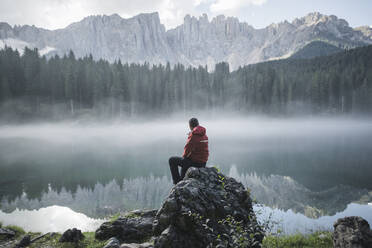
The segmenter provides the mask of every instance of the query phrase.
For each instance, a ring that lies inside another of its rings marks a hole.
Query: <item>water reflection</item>
[[[259,221],[263,222],[269,220],[278,224],[273,227],[272,232],[275,233],[279,229],[284,233],[288,234],[299,233],[311,233],[315,231],[325,230],[329,231],[333,231],[333,225],[338,218],[342,218],[346,216],[354,216],[356,215],[361,216],[365,219],[370,223],[372,223],[372,205],[364,205],[353,203],[347,205],[346,209],[344,211],[335,213],[334,215],[328,216],[323,216],[317,219],[313,219],[309,218],[302,214],[293,212],[291,209],[286,211],[278,209],[273,209],[269,207],[263,206],[254,207],[255,211],[259,213],[258,216]]]
[[[368,202],[372,202],[372,192],[365,189],[359,189],[354,187],[342,185],[336,186],[323,191],[312,191],[297,182],[290,177],[277,175],[263,176],[259,176],[255,173],[251,174],[239,174],[237,170],[236,166],[232,166],[229,173],[229,176],[233,177],[244,184],[247,187],[251,189],[253,195],[257,200],[260,203],[264,204],[273,208],[277,208],[285,211],[290,210],[295,213],[300,213],[310,218],[318,218],[327,215],[333,215],[346,209],[348,204],[352,202],[357,202],[367,204]]]
[[[166,121],[101,125],[59,124],[50,124],[11,126],[0,126],[0,200],[1,210],[5,213],[11,213],[17,209],[34,210],[56,205],[64,206],[93,218],[103,217],[117,212],[139,208],[158,208],[168,193],[171,186],[167,159],[172,155],[181,154],[186,137],[188,119],[184,121]],[[224,172],[236,178],[252,190],[253,195],[260,202],[271,208],[312,219],[319,219],[323,216],[333,216],[347,210],[351,203],[367,204],[372,198],[371,164],[372,158],[372,122],[368,120],[316,119],[294,119],[290,120],[241,118],[237,119],[211,120],[203,123],[207,128],[211,154],[209,166],[217,165]],[[356,211],[353,215],[362,215]]]
[[[73,194],[64,188],[59,192],[55,191],[50,188],[48,192],[43,193],[41,197],[37,199],[32,199],[25,193],[11,201],[4,199],[0,202],[3,212],[10,213],[17,209],[25,209],[29,210],[38,209],[54,205],[66,206],[75,211],[83,213],[88,216],[94,218],[106,217],[117,213],[117,212],[143,208],[150,209],[158,208],[169,192],[172,184],[166,176],[160,177],[148,176],[150,177],[140,177],[132,179],[124,179],[119,185],[115,179],[105,185],[98,183],[91,189],[78,186],[76,190]]]
[[[0,210],[0,219],[4,225],[16,225],[22,227],[25,231],[29,231],[45,233],[50,232],[62,232],[70,228],[78,228],[84,232],[89,231],[94,231],[105,221],[102,219],[93,219],[88,217],[83,214],[75,212],[70,209],[66,207],[58,206],[51,206],[49,207],[43,208],[36,210],[21,210],[17,209],[10,213],[5,213]]]
[[[268,177],[259,176],[255,174],[239,174],[236,166],[232,166],[228,172],[229,175],[240,181],[247,187],[251,189],[252,197],[256,199],[263,207],[256,206],[261,220],[268,219],[269,213],[273,214],[272,221],[280,221],[280,228],[291,234],[297,231],[306,232],[312,230],[330,229],[337,218],[352,215],[360,215],[372,224],[372,207],[366,203],[372,202],[372,193],[365,189],[359,189],[348,186],[339,186],[325,191],[315,192],[310,190],[287,176],[272,175]],[[42,212],[54,204],[67,206],[72,213],[81,212],[88,216],[95,218],[106,216],[122,211],[144,208],[151,209],[159,207],[171,189],[171,180],[165,176],[161,177],[150,176],[131,179],[124,179],[120,185],[114,180],[104,185],[98,183],[91,189],[86,189],[79,186],[74,194],[62,189],[60,193],[51,189],[42,195],[41,199],[29,199],[25,193],[11,202],[4,199],[1,203],[3,211],[10,214],[1,213],[0,219],[10,220],[31,229],[33,223],[32,218],[38,219],[36,216],[43,216]],[[67,224],[65,219],[44,217],[34,226],[39,230],[44,224],[55,225],[53,230],[63,231]],[[83,220],[78,217],[75,222],[87,229],[92,230],[88,223],[101,223]],[[67,208],[62,208],[62,214],[59,209],[52,208],[53,213],[62,217]],[[73,223],[76,219],[72,218],[68,221]],[[19,211],[23,209],[30,211]],[[38,211],[32,209],[39,209]]]

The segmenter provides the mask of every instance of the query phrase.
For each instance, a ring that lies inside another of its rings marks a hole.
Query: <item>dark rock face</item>
[[[16,233],[13,231],[9,229],[5,228],[0,228],[0,239],[10,239],[14,237],[15,237]]]
[[[127,213],[125,216],[119,218],[112,222],[106,222],[101,225],[95,234],[96,238],[102,240],[108,239],[112,237],[116,237],[123,242],[129,242],[127,243],[136,242],[141,242],[151,238],[152,234],[152,226],[154,218],[156,214],[157,210],[141,211],[138,210]]]
[[[154,234],[158,236],[155,240],[155,247],[162,248],[169,247],[177,247],[181,248],[186,247],[202,248],[209,247],[236,247],[240,245],[245,245],[251,247],[258,247],[263,238],[263,232],[257,223],[255,215],[252,208],[252,202],[248,192],[241,183],[218,172],[216,168],[190,168],[187,173],[185,179],[177,184],[172,190],[159,211],[156,215],[154,222]],[[241,239],[237,237],[245,237]]]
[[[14,246],[17,248],[26,247],[31,244],[31,237],[30,235],[26,235]]]
[[[69,229],[64,232],[59,240],[59,242],[72,242],[76,243],[83,239],[84,239],[84,235],[82,234],[81,230],[79,230],[75,228],[71,229]]]
[[[334,229],[333,242],[335,248],[368,248],[372,247],[372,231],[367,221],[360,217],[354,216],[350,216],[352,217],[347,217],[338,219],[334,225]]]

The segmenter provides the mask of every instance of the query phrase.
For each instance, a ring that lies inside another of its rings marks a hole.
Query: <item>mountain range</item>
[[[224,61],[229,63],[231,70],[236,70],[239,66],[277,59],[290,57],[312,42],[317,41],[325,42],[335,47],[343,49],[350,48],[372,44],[372,28],[367,26],[355,28],[350,27],[348,22],[333,15],[324,15],[317,12],[311,13],[304,17],[295,19],[291,22],[285,21],[260,29],[256,29],[245,22],[240,22],[237,18],[220,15],[209,20],[208,16],[204,14],[198,18],[186,15],[182,24],[173,29],[167,30],[161,22],[157,12],[153,13],[140,14],[131,18],[125,19],[116,14],[92,16],[87,17],[62,29],[50,30],[27,25],[21,26],[11,26],[5,22],[0,22],[0,47],[9,46],[21,50],[26,46],[39,49],[40,54],[50,57],[56,54],[61,56],[72,50],[77,57],[81,57],[91,54],[95,60],[105,59],[111,62],[119,59],[123,62],[135,63],[165,64],[169,61],[171,65],[179,63],[189,66],[206,66],[213,70],[216,63]]]

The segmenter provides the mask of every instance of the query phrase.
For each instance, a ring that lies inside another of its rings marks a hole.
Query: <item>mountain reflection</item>
[[[251,189],[252,194],[258,202],[270,207],[285,210],[291,209],[294,213],[301,213],[310,218],[318,218],[322,216],[326,216],[333,215],[346,209],[347,205],[352,202],[368,203],[372,198],[372,191],[365,190],[343,185],[335,186],[326,190],[320,191],[312,191],[297,182],[288,176],[272,175],[266,177],[264,176],[259,176],[255,173],[249,174],[239,174],[235,166],[232,166],[229,173],[229,176],[233,177],[244,184],[247,187]]]

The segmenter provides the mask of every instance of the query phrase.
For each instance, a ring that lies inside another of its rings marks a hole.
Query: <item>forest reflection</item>
[[[7,177],[0,177],[0,188],[1,210],[9,213],[17,208],[30,210],[53,205],[65,206],[94,218],[136,208],[157,208],[168,193],[171,187],[168,164],[168,158],[173,155],[181,154],[187,133],[187,119],[183,120],[179,119],[161,121],[86,125],[73,123],[51,124],[41,124],[0,127],[0,174]],[[234,177],[250,188],[258,201],[270,207],[300,213],[311,218],[334,214],[344,210],[352,201],[364,204],[371,201],[372,182],[370,178],[372,171],[370,164],[372,160],[372,122],[367,119],[318,119],[226,118],[204,121],[210,141],[211,156],[207,166],[217,166],[225,173]]]
[[[10,213],[16,209],[38,209],[49,206],[54,205],[66,206],[77,212],[83,213],[90,217],[97,218],[105,217],[120,212],[136,209],[154,209],[159,208],[162,202],[168,194],[172,185],[171,181],[167,176],[159,177],[151,176],[145,177],[139,177],[131,179],[125,179],[119,184],[115,179],[106,184],[97,183],[93,188],[88,189],[80,186],[72,193],[63,188],[60,192],[55,191],[50,188],[37,199],[30,199],[26,193],[19,197],[11,201],[1,200],[2,211]],[[255,173],[249,174],[238,174],[236,166],[232,166],[229,171],[228,175],[238,180],[251,190],[253,196],[259,203],[272,208],[285,211],[290,210],[295,213],[300,213],[310,218],[316,219],[322,216],[330,216],[345,210],[350,203],[355,202],[362,204],[366,204],[372,201],[372,191],[342,185],[328,189],[324,191],[312,191],[297,182],[290,177],[286,176],[273,175],[269,176],[259,176]]]

